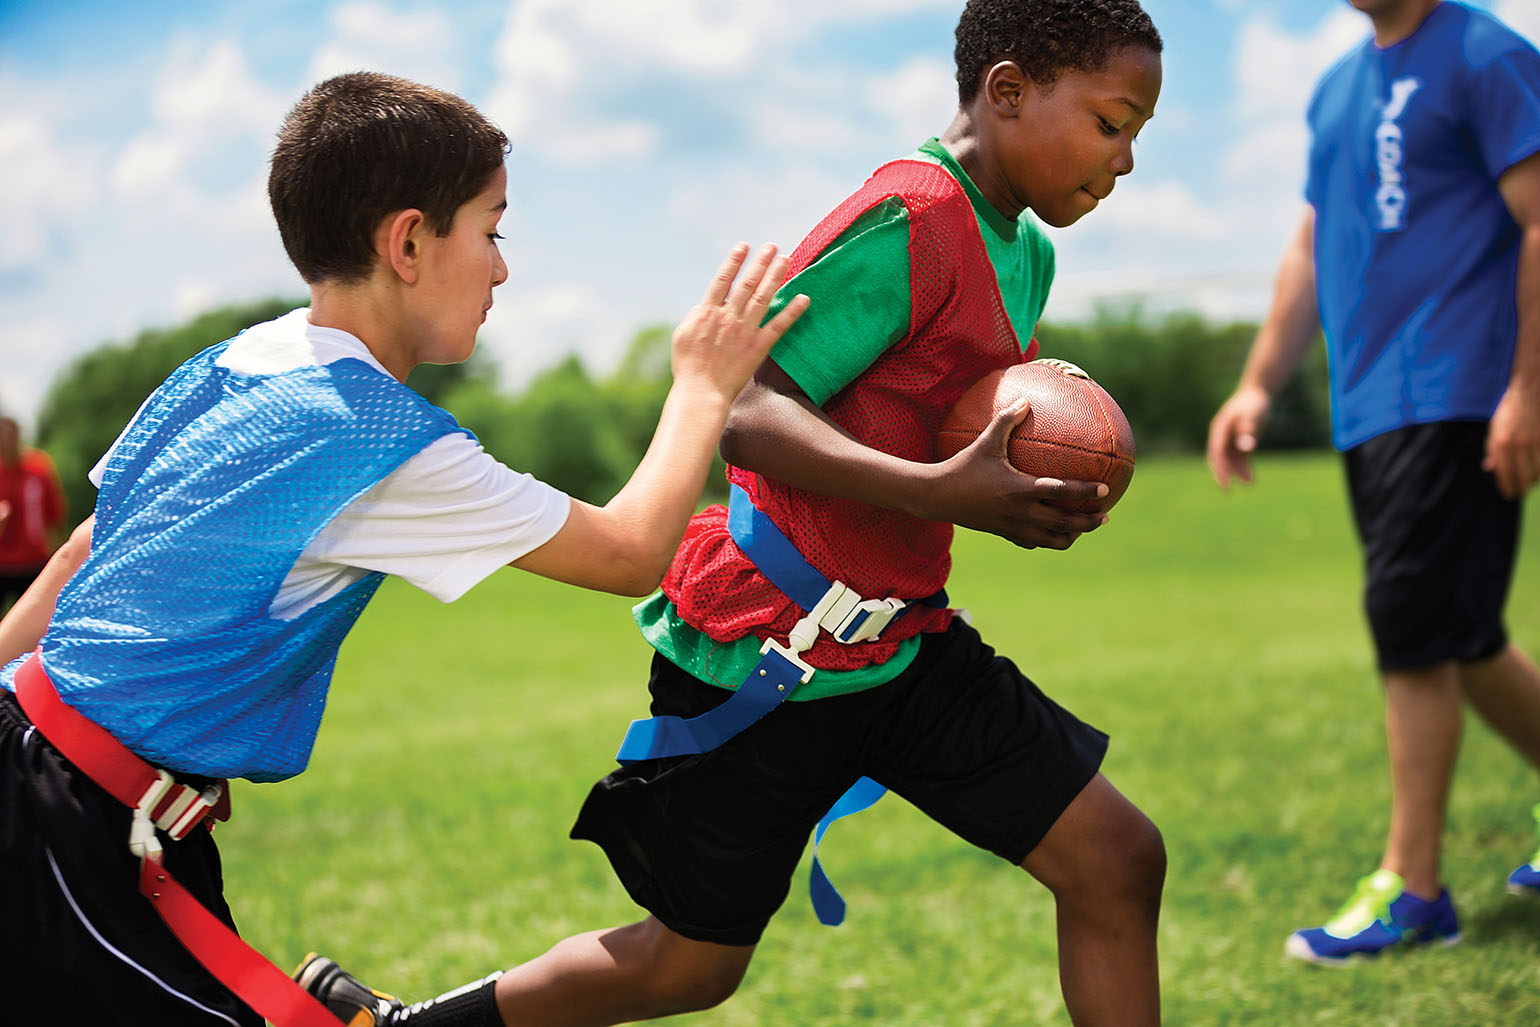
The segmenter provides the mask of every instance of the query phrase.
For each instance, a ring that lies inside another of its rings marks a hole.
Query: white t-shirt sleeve
[[[561,529],[571,509],[568,495],[530,475],[512,470],[486,453],[476,441],[456,432],[432,442],[344,509],[302,552],[271,605],[274,617],[290,619],[374,570],[398,576],[446,603],[459,597],[492,572],[546,543]]]

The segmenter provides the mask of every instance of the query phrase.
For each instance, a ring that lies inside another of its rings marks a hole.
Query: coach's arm
[[[1535,154],[1513,166],[1499,178],[1498,188],[1521,233],[1517,280],[1517,341],[1508,385],[1490,421],[1483,467],[1495,475],[1500,491],[1511,500],[1521,498],[1540,478],[1540,154]]]
[[[1227,489],[1233,476],[1249,484],[1253,480],[1249,457],[1254,452],[1274,396],[1288,379],[1320,329],[1314,258],[1315,209],[1307,206],[1300,227],[1282,255],[1269,313],[1252,345],[1237,388],[1212,419],[1207,446],[1207,461],[1219,487]]]

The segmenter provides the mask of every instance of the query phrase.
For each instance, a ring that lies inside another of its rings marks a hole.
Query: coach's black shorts
[[[0,998],[0,1023],[21,1025],[46,1024],[262,1027],[264,1021],[216,981],[179,943],[138,889],[138,861],[127,848],[131,812],[76,770],[31,725],[11,692],[0,689],[0,952],[0,975],[8,984]],[[232,923],[222,892],[220,860],[210,832],[198,827],[179,843],[163,840],[165,866],[212,914]]]
[[[966,840],[1015,864],[1021,863],[1100,768],[1108,737],[1066,712],[959,620],[945,633],[925,636],[913,664],[890,683],[852,694],[784,704],[709,754],[639,762],[619,769],[593,786],[571,834],[601,844],[630,896],[672,930],[690,939],[734,945],[755,944],[784,898],[813,826],[846,789],[863,775],[878,781]],[[650,684],[653,714],[694,717],[726,700],[730,692],[701,682],[660,656],[654,656]]]
[[[1452,659],[1471,663],[1495,655],[1508,644],[1503,614],[1517,556],[1521,503],[1503,498],[1492,474],[1482,469],[1487,423],[1463,421],[1414,425],[1378,436],[1344,453],[1352,504],[1365,558],[1365,608],[1382,671],[1422,667]]]

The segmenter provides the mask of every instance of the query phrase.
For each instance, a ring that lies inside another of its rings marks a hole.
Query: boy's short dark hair
[[[284,247],[305,282],[358,281],[369,276],[374,264],[373,233],[383,218],[398,210],[421,209],[429,226],[441,236],[449,233],[456,210],[483,189],[509,150],[508,138],[466,101],[442,90],[385,74],[358,72],[330,78],[308,90],[285,118],[271,162],[268,193]]]
[[[1094,71],[1104,67],[1113,50],[1137,45],[1160,53],[1164,45],[1154,25],[1137,0],[969,0],[956,28],[955,60],[960,103],[971,103],[981,86],[983,73],[999,61],[1013,60],[1035,84],[1050,87],[1063,70]]]

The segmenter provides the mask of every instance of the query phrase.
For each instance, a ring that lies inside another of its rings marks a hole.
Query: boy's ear
[[[420,261],[422,253],[421,236],[427,229],[425,217],[420,210],[413,208],[395,212],[383,218],[375,232],[375,250],[381,265],[408,284],[415,283],[420,272]]]
[[[982,91],[989,106],[1001,117],[1013,118],[1019,114],[1025,101],[1026,96],[1033,84],[1015,61],[1001,61],[986,71]]]

